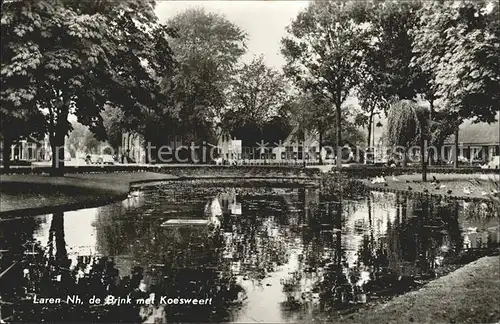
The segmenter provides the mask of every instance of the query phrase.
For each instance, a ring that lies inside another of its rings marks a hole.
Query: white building
[[[11,160],[26,161],[49,161],[52,155],[51,150],[50,144],[47,134],[43,140],[38,140],[31,137],[27,139],[20,140],[14,144],[10,148],[10,156]],[[1,151],[3,151],[3,143],[4,142],[0,143]]]
[[[137,133],[129,132],[122,132],[122,145],[120,149],[119,162],[132,163],[145,163],[146,159],[146,151],[144,145],[144,140],[143,136]],[[121,158],[126,156],[130,159],[127,161]]]

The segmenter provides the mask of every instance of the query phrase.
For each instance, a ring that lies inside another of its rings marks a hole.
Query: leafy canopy
[[[199,8],[194,8],[180,13],[166,23],[175,30],[176,38],[171,39],[172,48],[178,64],[171,77],[167,77],[164,84],[164,88],[171,96],[173,108],[180,123],[178,131],[195,129],[201,133],[209,133],[220,120],[228,99],[228,88],[231,78],[234,74],[237,62],[246,51],[246,33],[224,16],[216,13],[209,13]]]
[[[4,4],[1,23],[2,31],[2,86],[1,99],[2,105],[12,115],[21,105],[42,111],[46,118],[47,129],[51,138],[63,138],[72,128],[67,118],[70,113],[76,115],[79,122],[87,126],[102,139],[105,135],[101,114],[106,104],[113,104],[125,110],[130,115],[137,115],[145,106],[156,108],[159,93],[158,76],[172,64],[167,38],[168,30],[157,22],[154,13],[154,2],[145,0],[113,1],[87,1],[81,2],[58,0],[29,0]]]
[[[356,10],[359,5],[355,2],[337,1],[314,1],[304,11],[300,13],[288,28],[289,35],[282,40],[282,51],[287,61],[285,68],[286,73],[293,78],[297,85],[303,89],[314,92],[315,95],[324,96],[339,105],[344,102],[350,92],[360,81],[362,68],[365,59],[366,47],[371,35],[371,26],[367,24],[361,24],[354,19]]]
[[[424,3],[420,13],[420,23],[415,32],[414,51],[415,55],[414,64],[420,66],[426,73],[432,77],[437,96],[444,102],[443,106],[449,113],[461,118],[472,118],[476,121],[492,122],[498,110],[500,81],[500,22],[499,7],[497,2],[482,1],[435,1]]]
[[[229,93],[227,109],[224,114],[223,127],[228,129],[231,133],[241,126],[250,125],[260,127],[269,122],[278,115],[287,97],[287,83],[285,77],[277,71],[266,66],[263,57],[260,56],[255,58],[249,63],[244,63],[232,80]]]

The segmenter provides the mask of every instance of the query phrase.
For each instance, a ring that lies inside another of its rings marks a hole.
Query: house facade
[[[218,147],[220,151],[220,157],[224,160],[235,160],[244,163],[314,163],[319,162],[320,152],[318,136],[313,133],[300,131],[299,126],[296,126],[287,137],[277,142],[271,142],[264,139],[259,143],[255,143],[251,146],[243,146],[241,140],[220,138],[218,143]],[[321,153],[324,160],[327,156],[327,153],[324,148]]]
[[[14,144],[9,148],[10,152],[10,159],[14,161],[26,161],[30,162],[39,161],[50,161],[52,156],[50,144],[47,134],[43,140],[38,140],[33,138],[29,138],[20,140]],[[4,149],[2,140],[0,143],[0,150],[2,153]]]
[[[318,135],[307,131],[303,132],[299,131],[299,127],[297,125],[283,142],[272,148],[270,159],[280,162],[289,161],[306,161],[315,162],[319,161],[320,153],[324,160],[326,157],[326,150],[324,149],[320,152],[320,148]]]
[[[150,154],[150,162],[158,163],[191,162],[202,161],[203,150],[197,146],[194,151],[191,148],[192,142],[185,137],[180,135],[168,135],[167,139],[162,148],[151,145],[148,153],[148,144],[142,135],[134,132],[122,132],[122,144],[120,148],[119,161],[125,163],[147,163],[147,155]]]
[[[40,156],[38,151],[41,143],[35,140],[31,139],[21,140],[17,143],[11,146],[10,150],[11,150],[10,156],[12,160],[29,161],[35,161],[40,160],[46,156]],[[50,147],[49,150],[50,153]]]
[[[494,123],[473,123],[469,120],[465,120],[460,126],[458,135],[459,149],[459,156],[465,158],[472,163],[475,162],[488,162],[492,160],[494,156],[500,155],[500,123],[498,120]],[[455,143],[455,136],[451,135],[445,142],[442,153],[449,162],[453,159],[453,154]]]
[[[130,132],[122,132],[122,144],[120,148],[119,162],[124,163],[146,163],[146,149],[144,145],[144,137],[138,133]]]

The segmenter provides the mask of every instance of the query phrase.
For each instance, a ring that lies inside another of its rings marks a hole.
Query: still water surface
[[[2,317],[12,321],[39,321],[41,317],[48,321],[138,321],[155,322],[188,321],[242,322],[286,322],[309,321],[354,311],[365,304],[393,296],[415,288],[438,275],[448,267],[469,262],[494,250],[500,240],[498,222],[491,216],[496,212],[488,204],[430,198],[412,198],[402,195],[374,192],[357,199],[323,200],[318,189],[300,188],[237,188],[201,186],[194,182],[167,184],[132,192],[125,201],[97,208],[0,221],[1,272],[15,264],[1,279]],[[108,294],[134,298],[155,296],[158,302],[160,296],[210,299],[210,305],[94,306],[86,302],[93,296],[103,298]],[[83,300],[83,304],[33,305],[32,297],[65,297],[75,294]],[[205,220],[207,224],[163,226],[167,220],[194,220]]]

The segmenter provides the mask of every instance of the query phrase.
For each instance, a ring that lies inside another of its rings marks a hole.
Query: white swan
[[[383,183],[385,183],[386,182],[384,178],[385,177],[379,176],[375,177],[372,181],[372,184]]]

